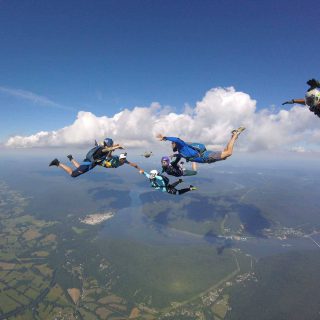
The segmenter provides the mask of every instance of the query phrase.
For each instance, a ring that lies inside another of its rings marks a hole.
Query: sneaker
[[[49,165],[50,166],[59,166],[60,163],[58,159],[54,159],[54,161],[53,159]]]
[[[71,161],[73,160],[73,156],[70,154],[66,156],[68,157],[67,158]]]
[[[238,135],[246,129],[245,127],[241,126],[237,129],[231,131],[232,135],[237,134],[238,134]]]
[[[191,185],[190,185],[189,189],[190,187],[190,191],[197,190],[197,188]]]

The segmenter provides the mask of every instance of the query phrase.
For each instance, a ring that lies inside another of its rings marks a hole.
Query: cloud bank
[[[295,106],[288,110],[273,111],[270,109],[256,110],[256,102],[248,94],[236,91],[232,86],[228,88],[215,88],[208,91],[201,101],[197,102],[194,107],[187,106],[182,113],[176,113],[168,107],[163,107],[157,103],[153,103],[148,107],[136,107],[131,110],[126,109],[110,117],[105,116],[99,117],[90,112],[80,111],[72,124],[55,131],[42,131],[29,136],[13,136],[5,144],[9,147],[54,147],[91,145],[95,139],[101,140],[105,137],[111,137],[117,142],[123,143],[127,147],[150,147],[157,143],[155,136],[158,132],[168,136],[177,136],[187,141],[201,142],[212,148],[225,145],[230,137],[231,130],[242,125],[248,127],[237,143],[238,148],[249,151],[278,149],[298,151],[315,148],[320,136],[320,120],[305,107]]]

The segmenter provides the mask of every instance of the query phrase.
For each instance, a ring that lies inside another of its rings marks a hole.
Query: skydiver
[[[309,89],[306,92],[304,100],[303,98],[297,99],[293,99],[289,101],[285,101],[282,105],[290,104],[294,104],[294,103],[303,105],[307,105],[309,108],[309,110],[319,117],[320,117],[320,89],[319,91],[320,85],[320,81],[319,81],[315,79],[307,80],[307,84],[309,85]]]
[[[139,170],[141,170],[140,169],[137,164],[130,162],[127,159],[127,153],[123,153],[118,156],[117,155],[109,156],[105,156],[107,157],[103,160],[97,163],[97,165],[107,168],[118,168],[118,167],[123,165],[124,164],[128,164],[133,167]],[[69,160],[73,163],[77,161],[71,156],[73,155],[68,155]]]
[[[52,161],[48,166],[56,166],[62,168],[66,172],[72,177],[76,177],[87,172],[92,169],[98,164],[105,160],[108,155],[110,157],[112,152],[117,149],[123,149],[123,147],[118,144],[114,145],[112,138],[106,138],[101,146],[96,143],[96,146],[88,151],[86,157],[81,164],[79,163],[70,155],[67,156],[71,162],[76,168],[75,170],[68,166],[60,162],[57,158]]]
[[[162,172],[160,173],[166,173],[170,175],[178,177],[183,176],[190,176],[195,175],[197,174],[196,163],[194,162],[193,161],[192,166],[193,170],[188,170],[182,167],[179,163],[181,159],[181,155],[179,154],[173,154],[175,155],[171,156],[175,158],[172,162],[168,156],[165,156],[161,158]]]
[[[224,160],[231,156],[233,152],[233,148],[234,144],[241,132],[242,132],[246,129],[242,126],[237,129],[232,131],[232,136],[226,147],[223,151],[212,151],[206,150],[206,148],[203,144],[197,143],[187,143],[179,138],[175,137],[166,137],[161,134],[158,134],[157,137],[160,141],[164,141],[168,140],[172,142],[172,149],[174,152],[178,152],[179,155],[184,158],[188,161],[200,163],[207,163],[209,164],[218,161]]]
[[[179,190],[175,188],[178,184],[184,182],[180,179],[175,182],[171,184],[168,182],[170,182],[168,178],[159,174],[157,170],[151,170],[149,174],[144,171],[141,168],[140,173],[145,175],[147,179],[149,179],[152,188],[165,192],[176,195],[176,194],[180,195],[190,191],[197,190],[197,188],[191,185],[187,188],[181,189]]]
[[[138,167],[138,165],[127,160],[127,154],[125,153],[123,153],[118,156],[116,155],[110,157],[106,157],[106,159],[99,163],[100,166],[108,168],[117,168],[122,165],[127,164],[139,170],[141,170],[142,169]]]

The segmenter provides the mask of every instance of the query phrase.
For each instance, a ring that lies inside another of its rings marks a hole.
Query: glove
[[[281,103],[283,104],[281,105],[292,104],[294,103],[294,99],[292,99],[292,100],[284,102],[285,103]]]
[[[317,80],[313,78],[313,79],[308,80],[307,83],[310,87],[311,88],[307,91],[314,89],[315,88],[320,88],[320,82]]]

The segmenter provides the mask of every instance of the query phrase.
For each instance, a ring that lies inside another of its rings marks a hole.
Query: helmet
[[[165,161],[166,162],[169,164],[170,162],[170,158],[168,156],[164,156],[161,158],[161,162]]]
[[[320,93],[319,89],[315,88],[306,93],[305,98],[306,104],[310,107],[315,107],[320,106]]]
[[[154,179],[157,174],[158,176],[158,171],[156,170],[151,170],[150,173],[150,179]]]
[[[123,153],[119,155],[119,159],[126,159],[127,154],[125,153]]]
[[[110,138],[105,138],[103,142],[104,146],[108,147],[112,147],[113,145],[113,140]]]

